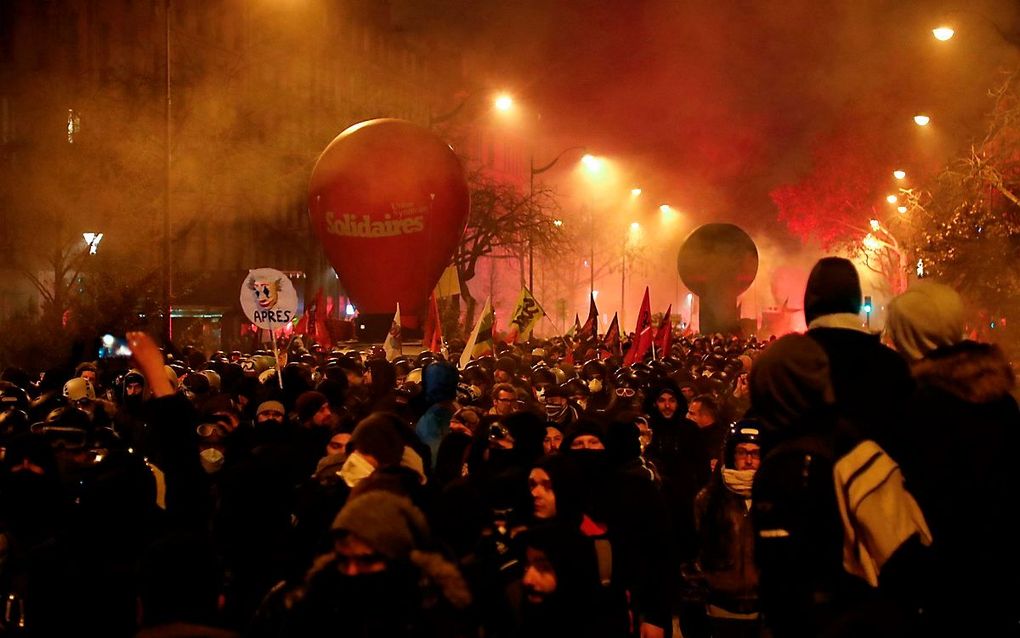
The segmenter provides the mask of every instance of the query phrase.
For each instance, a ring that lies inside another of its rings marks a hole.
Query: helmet
[[[66,382],[63,387],[63,396],[73,403],[84,399],[95,400],[96,396],[94,388],[91,382],[82,377],[75,377]]]
[[[404,381],[405,385],[410,384],[415,384],[420,385],[422,382],[422,367],[416,367],[409,371],[406,376]]]
[[[761,426],[756,420],[746,419],[734,423],[730,425],[725,441],[724,458],[725,467],[731,468],[734,467],[734,451],[737,445],[743,443],[749,443],[761,446]]]
[[[14,384],[4,381],[0,381],[0,414],[12,410],[20,410],[27,411],[29,406],[29,398],[26,391]]]
[[[594,379],[597,377],[601,377],[602,379],[606,379],[607,375],[606,363],[597,359],[591,359],[584,362],[580,370],[580,376],[586,379]]]
[[[207,377],[211,391],[216,392],[220,391],[221,387],[221,377],[219,373],[211,369],[201,370],[200,374],[201,374]]]

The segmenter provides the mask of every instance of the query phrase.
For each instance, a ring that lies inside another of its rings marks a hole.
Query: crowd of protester
[[[809,331],[766,341],[725,335],[684,336],[656,358],[622,366],[622,355],[566,337],[504,345],[458,370],[458,350],[387,360],[379,347],[365,352],[292,343],[282,369],[268,352],[166,353],[145,333],[129,333],[132,359],[80,362],[75,369],[30,372],[31,362],[5,366],[0,377],[0,635],[203,636],[628,637],[1011,635],[1020,633],[1020,551],[1013,539],[1011,461],[1020,429],[1013,371],[998,347],[964,340],[964,309],[958,294],[946,286],[922,282],[891,302],[883,336],[861,328],[861,285],[850,261],[826,257],[815,266],[803,302]]]

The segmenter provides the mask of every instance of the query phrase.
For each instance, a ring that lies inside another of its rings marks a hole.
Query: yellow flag
[[[543,310],[527,287],[523,287],[509,323],[507,341],[515,344],[518,340],[526,341],[530,338],[532,330],[545,314]]]
[[[450,265],[444,271],[440,279],[435,288],[435,293],[437,298],[444,298],[462,294],[461,293],[460,283],[456,265]]]
[[[493,352],[494,348],[494,341],[492,331],[494,323],[494,315],[491,303],[491,298],[487,298],[484,306],[460,359],[460,368],[463,369],[472,358],[480,357]]]

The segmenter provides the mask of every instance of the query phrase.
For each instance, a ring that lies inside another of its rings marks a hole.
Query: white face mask
[[[376,468],[362,455],[358,452],[354,451],[348,457],[339,471],[340,476],[349,487],[353,488],[357,483],[371,475]]]
[[[221,470],[225,461],[225,457],[221,451],[215,448],[208,448],[200,452],[200,461],[203,469],[206,473],[211,474],[215,473]]]
[[[601,379],[595,378],[588,381],[588,387],[590,392],[595,393],[601,392],[603,387]]]

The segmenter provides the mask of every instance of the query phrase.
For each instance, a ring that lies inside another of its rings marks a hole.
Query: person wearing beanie
[[[471,593],[456,566],[431,548],[430,533],[425,517],[408,499],[383,491],[373,491],[350,499],[330,525],[334,543],[332,550],[317,557],[301,584],[294,588],[273,590],[255,620],[255,635],[315,635],[327,628],[342,628],[344,635],[402,637],[471,635],[470,615],[463,612],[472,602]]]
[[[306,427],[328,427],[333,425],[334,417],[327,398],[324,394],[316,391],[306,391],[296,398],[295,408],[299,422]]]
[[[848,259],[827,256],[816,263],[808,279],[804,300],[805,318],[808,324],[808,335],[819,344],[827,357],[838,412],[857,423],[862,437],[873,439],[887,450],[892,446],[888,436],[901,417],[904,403],[913,390],[913,383],[907,363],[903,357],[881,343],[877,334],[872,334],[864,328],[859,314],[862,303],[860,280],[855,267]]]
[[[958,295],[946,286],[923,281],[892,301],[886,331],[896,348],[910,359],[917,390],[910,400],[901,426],[903,447],[888,451],[899,463],[907,488],[917,501],[931,532],[934,563],[927,589],[931,599],[924,601],[927,621],[920,635],[1007,635],[1020,625],[1020,606],[1013,592],[1020,591],[1020,549],[1013,537],[1012,508],[1008,505],[1015,497],[1012,476],[1015,451],[1020,449],[1020,410],[1012,394],[1016,387],[1015,373],[1000,347],[963,339],[962,304]]]

